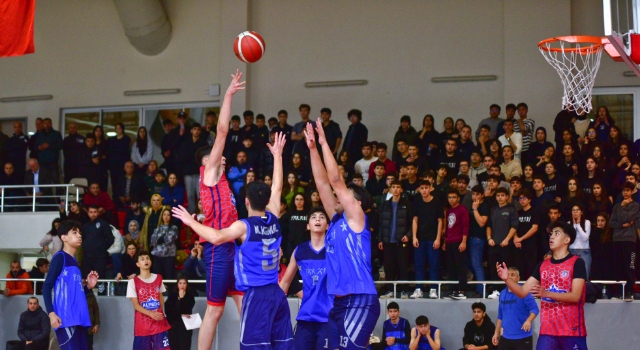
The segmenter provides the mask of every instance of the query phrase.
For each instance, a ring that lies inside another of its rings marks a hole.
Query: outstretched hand
[[[97,272],[96,271],[92,271],[88,274],[87,279],[87,288],[89,289],[93,289],[97,283],[98,281],[99,276]]]
[[[508,269],[505,263],[502,263],[502,266],[500,263],[496,263],[497,274],[501,280],[506,281],[508,278],[509,274]]]
[[[196,222],[195,214],[191,215],[183,206],[179,205],[178,207],[174,207],[172,208],[172,212],[173,216],[181,221],[186,225],[190,227]]]
[[[315,138],[315,134],[313,128],[312,123],[308,122],[303,130],[305,137],[305,141],[309,149],[315,149],[316,147]]]
[[[318,135],[318,141],[320,145],[322,145],[326,144],[326,138],[325,133],[323,127],[323,122],[321,118],[318,118],[316,122],[316,131]]]
[[[274,157],[279,156],[281,156],[286,142],[286,138],[284,133],[282,132],[278,132],[275,136],[273,144],[267,142],[267,146],[271,152]]]
[[[241,79],[243,74],[238,70],[237,70],[235,76],[233,73],[232,76],[232,80],[228,88],[226,93],[232,95],[236,93],[236,92],[240,90],[244,90],[245,88],[246,81],[240,82]]]

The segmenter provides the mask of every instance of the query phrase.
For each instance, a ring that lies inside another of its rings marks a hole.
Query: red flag
[[[35,0],[0,0],[0,57],[18,56],[35,52],[34,45],[34,22]]]

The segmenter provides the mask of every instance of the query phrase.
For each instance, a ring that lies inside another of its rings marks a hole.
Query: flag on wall
[[[0,0],[0,57],[18,56],[35,52],[34,45],[34,22],[35,0]]]

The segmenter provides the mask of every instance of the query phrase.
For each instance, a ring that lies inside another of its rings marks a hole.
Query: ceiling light
[[[367,85],[369,80],[343,80],[341,81],[330,81],[312,82],[308,82],[303,85],[308,88],[325,87],[349,86]]]
[[[160,89],[138,90],[134,90],[124,91],[124,96],[141,96],[156,95],[175,94],[179,94],[181,91],[181,89],[177,88],[173,89]]]
[[[459,82],[465,82],[488,81],[493,81],[499,78],[495,75],[476,75],[472,76],[455,76],[435,77],[431,78],[431,82],[436,83]]]
[[[0,98],[0,102],[6,103],[15,102],[23,102],[34,101],[45,100],[49,100],[53,99],[53,95],[34,95],[32,96],[26,96],[10,97]]]

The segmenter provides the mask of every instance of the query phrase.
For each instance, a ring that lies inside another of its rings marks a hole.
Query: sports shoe
[[[496,290],[494,290],[491,294],[487,296],[487,299],[498,299],[500,295],[500,292]]]
[[[401,299],[409,299],[409,296],[407,292],[403,291],[402,293],[401,291]]]
[[[421,288],[416,288],[412,295],[409,296],[410,299],[414,299],[423,298],[423,291],[422,293]]]
[[[390,291],[384,294],[379,297],[381,299],[389,299],[394,297],[394,296],[393,292]]]
[[[438,299],[438,295],[437,294],[436,289],[430,289],[429,296],[430,299]]]
[[[626,302],[632,302],[634,299],[634,295],[633,293],[629,293],[625,295],[624,300]]]
[[[462,300],[467,299],[466,295],[464,293],[460,292],[455,292],[453,293],[452,293],[451,297],[456,300]]]
[[[447,295],[442,297],[442,299],[454,299],[453,297],[457,292],[454,291]]]

